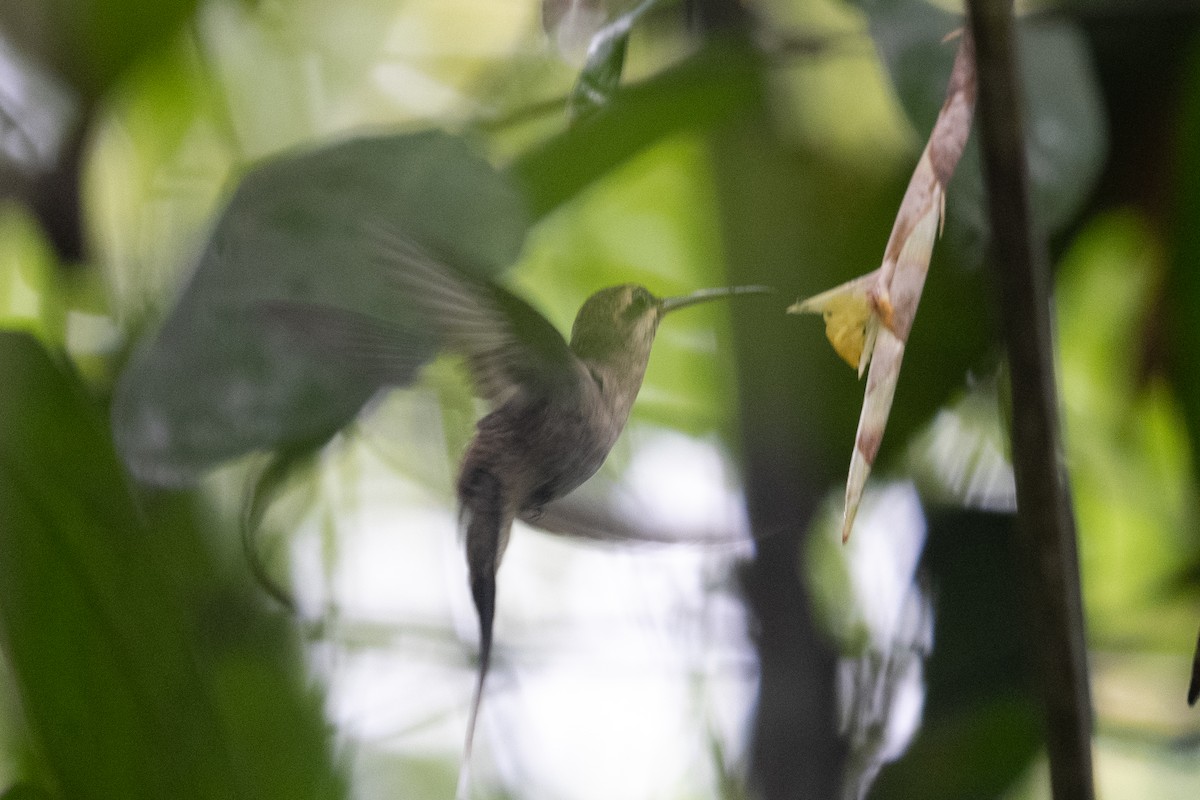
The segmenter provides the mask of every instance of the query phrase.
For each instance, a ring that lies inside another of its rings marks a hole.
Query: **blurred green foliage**
[[[133,357],[116,389],[113,414],[118,445],[129,468],[141,479],[160,484],[185,484],[226,460],[256,450],[296,448],[322,442],[349,423],[379,385],[379,377],[349,358],[322,358],[274,331],[267,316],[272,304],[308,302],[402,325],[418,302],[391,288],[387,265],[379,255],[379,234],[395,229],[466,274],[485,279],[513,263],[524,241],[527,219],[519,192],[457,139],[430,130],[410,135],[355,139],[315,151],[273,160],[248,172],[224,210],[188,283],[161,329]],[[407,355],[395,359],[405,372],[389,376],[400,386],[412,381],[414,370],[434,355],[434,333],[408,325],[397,330],[404,338],[388,346]]]
[[[0,24],[20,47],[47,61],[87,97],[97,99],[140,60],[173,39],[189,21],[197,8],[196,0],[168,0],[157,4],[149,13],[144,5],[130,0],[54,0],[50,2],[30,2],[16,0],[4,6],[0,16]]]
[[[65,344],[67,304],[54,255],[39,236],[34,221],[19,206],[0,204],[0,261],[3,271],[0,275],[0,321],[6,329],[27,329],[49,345],[61,347]]]
[[[297,681],[289,664],[297,657],[296,642],[247,595],[226,581],[209,561],[211,544],[183,507],[173,520],[146,518],[131,495],[105,426],[77,378],[28,334],[0,333],[0,365],[6,378],[0,397],[0,556],[0,608],[4,621],[4,648],[15,677],[38,762],[36,769],[43,789],[67,797],[343,797],[344,781],[323,736],[324,725],[316,698]]]

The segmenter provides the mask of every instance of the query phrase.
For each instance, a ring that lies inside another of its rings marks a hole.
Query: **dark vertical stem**
[[[748,510],[758,542],[754,557],[744,565],[739,576],[752,622],[760,669],[758,701],[752,726],[747,779],[749,795],[760,800],[827,800],[840,796],[847,748],[838,736],[835,700],[836,655],[815,614],[807,577],[798,562],[830,477],[813,470],[810,450],[803,446],[805,425],[795,413],[809,395],[804,374],[795,368],[808,344],[788,331],[790,321],[782,314],[751,313],[749,309],[733,308],[742,409],[740,416]],[[757,93],[736,121],[713,132],[710,141],[730,282],[785,285],[794,274],[796,244],[779,235],[794,228],[793,210],[802,203],[794,164],[783,165],[791,154],[776,136],[764,98]],[[736,0],[692,0],[689,4],[694,24],[709,41],[746,53],[751,47],[751,21],[747,6]],[[762,81],[765,64],[755,57],[756,85]]]
[[[748,512],[758,542],[754,557],[743,566],[740,577],[752,623],[760,669],[757,708],[751,730],[748,770],[749,794],[759,800],[828,800],[840,796],[846,749],[838,734],[835,686],[836,654],[813,608],[811,583],[800,561],[828,485],[840,475],[813,462],[817,429],[828,416],[813,409],[824,400],[805,371],[797,368],[810,348],[784,314],[768,314],[743,304],[732,309],[741,405],[740,422]],[[760,106],[731,126],[714,133],[710,141],[729,280],[733,284],[758,280],[784,286],[796,270],[796,253],[803,245],[793,239],[795,209],[811,198],[802,187],[797,162],[789,161],[786,146],[775,137],[766,107]]]
[[[1090,800],[1094,797],[1091,745],[1092,721],[1074,520],[1061,442],[1053,359],[1046,249],[1034,233],[1031,222],[1021,100],[1017,83],[1016,52],[1011,0],[969,0],[968,8],[976,45],[979,122],[992,235],[993,260],[1011,372],[1012,394],[1012,444],[1022,545],[1029,571],[1035,654],[1046,721],[1052,790],[1055,800]]]

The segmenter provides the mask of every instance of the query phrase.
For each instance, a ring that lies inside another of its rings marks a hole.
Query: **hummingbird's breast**
[[[485,470],[495,475],[503,485],[513,514],[517,515],[536,510],[578,487],[600,468],[619,435],[628,416],[628,408],[617,408],[603,390],[603,385],[582,367],[577,391],[563,392],[546,391],[522,393],[479,421],[477,433],[464,458],[460,485],[476,470]]]

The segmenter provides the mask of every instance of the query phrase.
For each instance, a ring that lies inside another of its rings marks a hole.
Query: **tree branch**
[[[1045,715],[1053,797],[1057,800],[1092,800],[1094,796],[1091,745],[1092,721],[1074,519],[1062,449],[1054,368],[1045,245],[1034,234],[1031,223],[1021,100],[1017,83],[1015,34],[1010,0],[969,0],[968,7],[976,44],[979,123],[992,235],[993,263],[1011,372],[1012,394],[1012,444],[1022,548],[1025,554],[1033,615],[1034,648]]]

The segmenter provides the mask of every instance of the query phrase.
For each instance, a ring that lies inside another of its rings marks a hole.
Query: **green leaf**
[[[238,796],[222,727],[186,638],[187,618],[149,557],[148,533],[132,503],[110,442],[77,382],[60,369],[28,334],[0,332],[0,371],[6,378],[0,389],[0,613],[5,653],[13,667],[32,734],[62,793],[73,800],[92,798],[205,798]]]
[[[31,216],[18,206],[0,206],[0,328],[26,330],[36,334],[41,340],[53,346],[64,345],[66,337],[66,301],[54,257]]]
[[[113,420],[119,450],[138,478],[159,483],[185,482],[225,459],[259,449],[319,443],[344,426],[379,387],[379,379],[359,367],[295,345],[292,337],[263,323],[263,306],[272,301],[312,302],[390,321],[404,321],[406,309],[397,305],[397,292],[388,292],[388,270],[368,232],[381,221],[449,260],[448,266],[486,278],[514,262],[524,240],[527,218],[519,194],[504,177],[459,139],[433,130],[413,134],[358,139],[270,161],[249,172],[218,221],[193,277],[155,337],[140,347],[121,377],[114,400]],[[396,343],[418,364],[435,353],[434,333],[409,328],[410,340]]]
[[[330,752],[320,696],[303,677],[295,633],[283,618],[269,616],[243,592],[231,591],[217,568],[189,497],[159,493],[146,510],[135,505],[108,435],[79,382],[53,362],[29,335],[0,332],[0,453],[0,639],[14,675],[41,769],[58,795],[75,800],[94,798],[255,798],[259,800],[335,800],[346,796],[345,781]]]
[[[630,34],[634,25],[651,10],[663,4],[663,0],[644,0],[596,32],[589,45],[586,61],[568,99],[568,114],[574,120],[583,119],[609,103],[617,91],[622,73]]]

